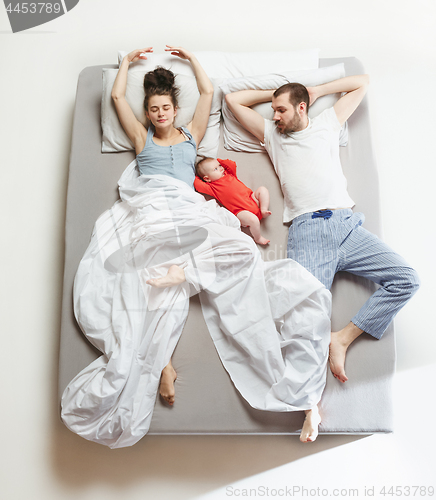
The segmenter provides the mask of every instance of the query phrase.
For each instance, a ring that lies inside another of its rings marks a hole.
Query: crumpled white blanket
[[[162,370],[168,363],[183,329],[188,311],[190,294],[199,293],[204,317],[220,358],[238,391],[254,408],[272,411],[291,411],[309,409],[319,402],[325,385],[330,329],[331,295],[318,280],[290,258],[264,263],[253,240],[239,230],[239,220],[213,200],[207,201],[183,182],[163,175],[140,176],[134,160],[119,179],[120,200],[100,216],[95,225],[90,243],[80,263],[74,282],[74,308],[77,321],[88,340],[101,351],[102,355],[77,375],[65,389],[62,399],[62,419],[69,429],[87,439],[115,448],[133,445],[147,433],[151,420]],[[185,269],[186,283],[160,290],[145,283],[150,277],[164,276],[173,263]]]

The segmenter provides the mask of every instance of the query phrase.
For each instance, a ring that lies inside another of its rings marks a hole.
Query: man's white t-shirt
[[[284,207],[283,222],[288,222],[302,214],[324,209],[345,208],[352,208],[354,204],[347,191],[347,182],[342,170],[339,155],[339,134],[341,127],[333,107],[329,108],[309,121],[309,125],[304,130],[286,135],[279,133],[274,121],[265,119],[264,146],[270,157],[280,181],[284,197]]]

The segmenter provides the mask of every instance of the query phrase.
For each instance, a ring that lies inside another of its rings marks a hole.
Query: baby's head
[[[205,158],[196,164],[196,174],[206,182],[210,182],[215,181],[219,179],[225,175],[225,170],[218,160],[213,158]]]

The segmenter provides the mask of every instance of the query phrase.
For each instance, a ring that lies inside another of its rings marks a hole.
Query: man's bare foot
[[[311,442],[315,441],[318,435],[318,427],[321,421],[321,418],[317,406],[316,406],[309,410],[305,410],[306,417],[305,418],[300,436],[300,442]]]
[[[345,373],[345,359],[347,350],[349,346],[363,331],[351,322],[345,327],[345,328],[337,332],[331,332],[331,342],[329,348],[329,362],[331,371],[335,378],[343,383],[347,381],[348,379]]]
[[[175,392],[174,383],[177,377],[176,372],[170,362],[162,371],[160,383],[159,392],[161,396],[168,404],[172,406],[175,401]]]
[[[172,265],[169,269],[167,275],[161,278],[147,280],[146,283],[158,288],[164,288],[174,286],[184,282],[185,280],[185,274],[182,268],[176,265]]]
[[[262,217],[265,219],[266,218],[270,216],[272,212],[268,210],[261,210]]]
[[[348,379],[345,373],[345,359],[346,353],[348,346],[341,342],[340,337],[340,332],[331,332],[331,342],[329,348],[329,362],[331,371],[334,377],[343,383],[347,381]]]
[[[261,236],[259,238],[255,238],[255,242],[261,245],[266,245],[270,243],[270,240],[268,240],[265,238]]]

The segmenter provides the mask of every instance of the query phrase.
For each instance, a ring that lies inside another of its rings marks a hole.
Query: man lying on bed
[[[329,358],[331,372],[341,382],[348,380],[345,371],[345,357],[348,346],[365,331],[379,340],[393,318],[418,289],[419,279],[415,271],[404,260],[374,235],[362,227],[365,215],[351,211],[354,204],[347,191],[347,184],[340,165],[338,136],[342,126],[359,105],[366,93],[369,82],[367,75],[345,77],[323,85],[307,88],[297,83],[289,83],[275,90],[245,90],[226,95],[226,102],[240,124],[262,142],[270,157],[280,181],[285,201],[284,222],[291,222],[286,255],[303,265],[330,290],[335,272],[344,271],[367,278],[381,286],[342,330],[332,333]],[[308,107],[319,97],[337,92],[346,93],[333,106],[311,120],[307,113]],[[255,104],[270,101],[274,112],[273,120],[266,119],[249,107]]]

